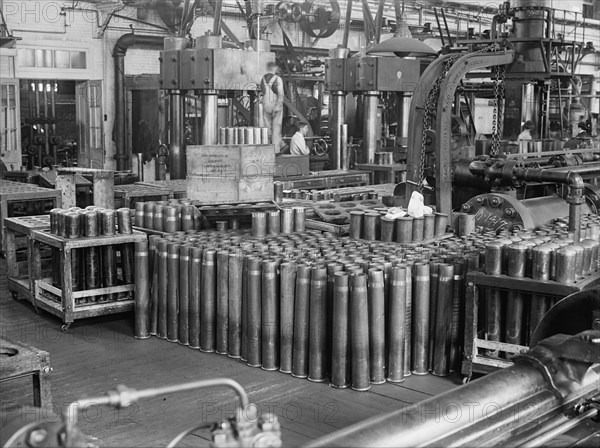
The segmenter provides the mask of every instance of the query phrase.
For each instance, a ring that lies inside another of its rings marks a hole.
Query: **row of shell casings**
[[[87,290],[115,286],[120,283],[129,284],[134,283],[133,268],[133,247],[131,243],[110,245],[94,246],[92,241],[90,247],[71,249],[71,291]],[[131,210],[127,208],[121,208],[116,210],[93,206],[89,206],[84,209],[73,207],[69,209],[51,209],[50,214],[50,233],[66,239],[105,237],[112,237],[119,235],[132,234],[132,227]],[[60,249],[52,247],[52,281],[54,286],[60,288],[64,286],[64,275]],[[78,299],[76,305],[92,302],[104,302],[117,300],[121,298],[119,294],[110,293],[104,295],[85,297]]]
[[[176,200],[170,201],[157,201],[137,202],[135,205],[135,225],[142,228],[170,233],[178,231],[197,230],[201,229],[203,225],[202,220],[202,215],[198,208],[190,201]]]
[[[254,367],[285,372],[314,381],[330,381],[333,386],[367,390],[371,384],[386,381],[402,381],[409,373],[445,375],[459,367],[462,339],[460,333],[467,259],[463,257],[440,257],[434,253],[428,254],[429,262],[421,261],[424,252],[407,249],[400,252],[397,246],[320,236],[314,233],[272,235],[262,239],[246,240],[216,234],[202,235],[198,234],[178,239],[150,236],[149,249],[152,279],[147,317],[136,316],[136,321],[147,322],[147,334],[135,334],[141,338],[150,334],[208,352],[213,351],[241,359]]]
[[[448,215],[440,213],[429,214],[419,217],[406,216],[394,219],[387,218],[381,213],[374,211],[370,212],[369,211],[350,211],[350,222],[349,231],[350,237],[354,239],[379,240],[386,242],[411,243],[416,242],[420,242],[444,235],[448,224]]]
[[[268,128],[264,127],[219,127],[219,144],[234,144],[241,145],[239,144],[254,145],[265,145],[270,143]]]
[[[502,274],[517,278],[530,278],[541,281],[554,281],[565,284],[571,284],[598,271],[600,243],[589,238],[575,245],[569,237],[556,238],[538,235],[521,241],[500,238],[486,243],[484,270],[486,274],[498,276]],[[485,292],[486,298],[481,307],[485,317],[483,324],[487,340],[527,346],[537,326],[547,311],[562,297],[526,294],[516,290],[503,291],[499,289],[488,288]],[[499,350],[491,349],[486,352],[488,356],[497,357],[504,356]]]
[[[286,234],[294,232],[304,232],[306,228],[305,207],[297,206],[298,207],[285,208],[278,210],[260,211],[252,212],[252,236],[258,238],[264,237],[266,235],[277,235],[281,233]]]

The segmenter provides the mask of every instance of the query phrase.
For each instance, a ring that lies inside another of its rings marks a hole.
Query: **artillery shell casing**
[[[200,349],[200,304],[201,286],[202,264],[202,248],[195,246],[190,249],[189,288],[189,347],[195,349]]]
[[[446,233],[446,229],[448,224],[448,215],[443,213],[435,213],[435,235],[436,237],[444,235]]]
[[[305,207],[297,206],[293,207],[294,213],[294,228],[295,232],[306,232],[306,224]]]
[[[364,214],[363,237],[366,240],[373,241],[378,240],[380,235],[380,214],[375,212],[368,212]]]
[[[252,367],[261,367],[261,347],[262,319],[261,315],[262,303],[262,268],[261,259],[254,257],[248,258],[248,281],[247,304],[247,322],[248,326],[247,331],[247,364]]]
[[[392,271],[389,311],[389,323],[390,327],[389,336],[388,365],[387,372],[387,380],[391,382],[404,382],[404,376],[405,325],[406,313],[406,268],[403,266],[395,266]]]
[[[279,372],[292,374],[293,338],[296,276],[297,264],[291,261],[281,263],[280,268],[280,357],[280,365]]]
[[[279,210],[267,211],[267,224],[268,229],[267,233],[270,235],[278,235],[281,230],[281,218]]]
[[[296,290],[296,294],[294,308],[294,322],[292,366],[292,376],[305,379],[308,375],[308,361],[309,323],[310,285],[311,270],[309,265],[303,264],[297,265]]]
[[[165,205],[161,204],[155,204],[154,208],[154,212],[152,220],[152,229],[159,231],[164,231],[164,213]]]
[[[423,240],[424,230],[424,217],[414,217],[413,219],[412,230],[412,241],[415,242],[419,242]]]
[[[424,216],[423,231],[423,239],[426,240],[430,240],[434,238],[435,236],[435,215],[433,214],[425,214]]]
[[[216,249],[204,248],[202,256],[202,279],[201,283],[202,291],[200,299],[200,350],[204,352],[211,352],[215,351],[216,338],[215,334],[216,326],[216,289],[217,283],[216,272]]]
[[[262,370],[277,370],[279,367],[279,300],[280,300],[278,267],[279,263],[276,259],[263,259],[262,264],[262,332],[261,336],[262,346]]]
[[[157,240],[157,270],[156,270],[158,279],[157,308],[157,337],[163,339],[167,339],[167,312],[168,276],[167,272],[168,258],[167,245],[168,247],[168,241],[164,239]]]
[[[309,381],[318,382],[326,381],[326,321],[325,317],[327,313],[326,304],[326,290],[327,272],[325,267],[317,265],[311,268],[309,316],[310,322],[309,347],[309,370],[308,377]]]
[[[428,263],[421,262],[415,264],[415,269],[413,295],[413,319],[412,324],[413,328],[412,347],[412,373],[418,375],[426,375],[428,371],[429,327],[430,289],[430,271]]]
[[[413,232],[413,217],[407,216],[396,219],[396,242],[401,243],[407,243],[412,242]]]
[[[229,253],[225,250],[217,252],[216,271],[217,280],[216,293],[216,353],[221,354],[227,354],[228,348],[228,310],[229,294],[228,290],[229,280],[229,275],[228,271],[229,263]]]
[[[439,376],[448,376],[450,368],[450,331],[452,314],[454,266],[450,264],[443,263],[438,266],[438,286],[437,290],[438,294],[437,298],[435,335],[432,374]]]
[[[381,384],[385,382],[385,374],[384,370],[385,360],[385,299],[384,276],[382,269],[376,268],[371,268],[368,272],[368,304],[369,326],[369,350],[370,382],[373,384]]]
[[[267,218],[265,212],[259,211],[261,212],[252,212],[252,236],[256,238],[261,238],[265,237],[267,228]]]
[[[243,256],[242,252],[229,252],[228,280],[228,297],[229,301],[228,306],[228,330],[229,334],[228,341],[228,356],[234,358],[239,358],[241,354],[242,311],[242,292]]]
[[[333,313],[332,332],[333,336],[332,341],[332,356],[331,379],[330,386],[337,388],[344,388],[348,387],[350,383],[349,378],[350,347],[349,342],[349,276],[347,272],[339,271],[334,273]]]
[[[150,323],[150,303],[149,286],[150,282],[149,273],[149,263],[148,240],[135,242],[135,281],[136,285],[134,298],[135,308],[135,316],[134,337],[140,339],[145,339],[150,337],[149,329]]]
[[[281,210],[281,233],[288,234],[294,232],[294,212],[293,208],[285,208]]]
[[[168,287],[167,304],[167,340],[170,342],[178,342],[179,334],[179,318],[178,314],[179,298],[179,248],[180,244],[177,242],[169,242],[167,246],[168,257],[167,268]]]
[[[381,241],[390,242],[394,241],[395,220],[384,217],[381,217]]]
[[[349,232],[350,238],[354,239],[358,239],[362,238],[363,230],[364,219],[365,213],[361,211],[350,211],[350,221]]]
[[[350,316],[350,333],[351,355],[351,389],[359,391],[365,391],[371,389],[371,384],[369,378],[370,373],[369,362],[369,345],[368,336],[369,332],[368,309],[367,282],[367,278],[365,274],[355,274],[350,277],[350,304],[349,308]]]
[[[152,201],[144,202],[144,219],[143,224],[140,223],[139,225],[147,229],[154,229],[154,214],[156,203]]]
[[[189,330],[190,298],[190,256],[192,245],[190,244],[182,244],[179,249],[179,300],[178,304],[179,330],[179,343],[183,345],[189,345]]]

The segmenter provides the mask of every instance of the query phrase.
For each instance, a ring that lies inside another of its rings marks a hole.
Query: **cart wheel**
[[[61,331],[66,333],[67,332],[68,332],[71,325],[71,323],[66,323],[61,326]]]
[[[464,376],[462,380],[462,384],[468,384],[471,380],[471,376]]]
[[[18,292],[16,291],[11,291],[12,297],[14,300],[18,300]]]

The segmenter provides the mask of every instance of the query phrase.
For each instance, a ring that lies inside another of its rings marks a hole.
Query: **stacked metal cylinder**
[[[89,206],[84,209],[77,207],[72,207],[68,209],[55,208],[50,211],[50,233],[69,240],[83,238],[90,241],[85,248],[71,249],[71,285],[72,291],[87,290],[115,286],[119,284],[134,284],[133,262],[134,256],[134,249],[132,244],[94,245],[94,239],[132,233],[131,218],[131,211],[127,207],[116,210],[93,206]],[[59,248],[53,248],[52,282],[55,287],[62,288],[62,268]],[[119,299],[118,294],[106,294],[98,297],[85,297],[78,299],[78,304],[84,304],[93,301],[105,302]]]
[[[136,227],[170,233],[179,231],[196,230],[203,228],[203,224],[202,215],[196,206],[191,200],[183,199],[172,199],[168,201],[157,201],[137,202],[135,205],[135,216],[134,223]]]
[[[239,145],[243,144],[248,145],[265,145],[270,143],[268,128],[264,127],[263,128],[257,127],[219,127],[219,144],[223,145],[226,144],[234,144]]]
[[[280,209],[282,210],[261,211],[252,213],[252,236],[256,238],[261,238],[267,235],[289,234],[295,232],[304,232],[306,229],[306,212],[305,207],[299,206]]]
[[[411,373],[445,375],[460,368],[463,321],[465,276],[468,269],[478,269],[483,246],[477,247],[474,240],[453,238],[417,247],[394,243],[359,241],[313,231],[291,232],[291,218],[284,213],[277,219],[253,215],[253,219],[265,219],[264,236],[247,237],[240,232],[182,232],[162,238],[153,234],[149,238],[149,260],[151,276],[150,305],[146,316],[136,310],[136,321],[142,322],[135,337],[143,338],[150,334],[203,351],[224,354],[265,370],[277,370],[314,381],[329,381],[333,387],[365,390],[384,381],[400,382]],[[298,211],[290,209],[289,215]]]
[[[600,217],[596,215],[587,215],[582,218],[581,241],[573,243],[573,234],[568,231],[568,220],[560,219],[535,231],[519,231],[510,236],[507,231],[499,234],[491,233],[484,233],[481,240],[485,242],[485,254],[484,273],[495,276],[504,275],[517,278],[529,278],[540,281],[553,281],[564,284],[574,284],[598,273],[600,265]],[[482,326],[479,330],[485,333],[487,340],[520,345],[528,345],[535,328],[549,308],[562,298],[523,294],[517,290],[508,290],[487,288],[485,301],[481,301],[480,306],[485,317]],[[504,355],[496,350],[488,350],[487,356],[497,357]]]
[[[446,228],[448,224],[448,215],[440,213],[428,214],[421,217],[413,217],[408,215],[394,219],[387,218],[384,213],[373,211],[369,212],[361,211],[351,211],[349,233],[351,238],[356,239],[363,239],[371,241],[377,240],[386,242],[409,243],[418,243],[442,236],[446,233]]]

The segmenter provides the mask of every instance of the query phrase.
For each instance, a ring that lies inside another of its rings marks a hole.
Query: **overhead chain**
[[[494,104],[492,122],[492,131],[490,157],[497,157],[500,152],[500,136],[502,135],[503,129],[504,115],[502,111],[502,107],[504,103],[505,91],[504,74],[505,76],[505,67],[503,66],[496,66],[494,70],[495,75],[494,84]],[[495,45],[493,50],[498,52],[499,46]]]
[[[448,73],[457,60],[465,55],[461,53],[456,53],[447,59],[444,64],[444,68],[441,74],[435,81],[430,90],[424,109],[421,145],[421,149],[419,173],[419,190],[422,190],[425,180],[426,158],[426,153],[425,148],[430,144],[427,132],[432,130],[434,119],[436,113],[441,87]],[[487,46],[475,52],[475,54],[494,51],[498,51],[499,45],[494,43]],[[496,117],[493,122],[496,123]],[[504,93],[502,90],[502,98]]]
[[[462,55],[458,53],[448,58],[444,65],[443,71],[433,84],[426,101],[424,111],[422,132],[420,161],[419,172],[419,190],[422,190],[425,180],[426,156],[426,148],[430,143],[426,132],[432,129],[434,119],[437,109],[437,105],[442,84],[444,81],[447,74],[452,66]]]

